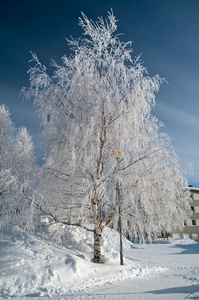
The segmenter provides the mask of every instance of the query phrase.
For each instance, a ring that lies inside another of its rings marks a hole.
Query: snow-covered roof
[[[189,190],[194,191],[198,191],[199,193],[199,188],[189,187],[188,188]]]

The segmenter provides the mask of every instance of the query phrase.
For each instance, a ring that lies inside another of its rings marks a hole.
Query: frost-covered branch
[[[94,230],[87,227],[81,224],[77,223],[66,222],[58,219],[55,215],[50,212],[48,212],[43,209],[42,208],[42,207],[37,204],[36,203],[36,208],[40,210],[44,215],[49,216],[53,219],[55,223],[60,223],[64,225],[68,225],[73,226],[80,227],[89,231],[94,232]]]

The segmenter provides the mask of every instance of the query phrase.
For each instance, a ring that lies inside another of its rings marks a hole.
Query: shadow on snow
[[[176,247],[182,249],[183,251],[177,254],[186,254],[190,255],[193,254],[199,254],[199,243],[194,243],[196,244],[177,244],[172,247]]]
[[[191,294],[195,293],[199,291],[199,284],[195,285],[187,286],[182,286],[178,287],[170,288],[158,290],[148,291],[144,292],[144,293],[148,294],[146,293],[161,294],[177,294],[184,293]]]

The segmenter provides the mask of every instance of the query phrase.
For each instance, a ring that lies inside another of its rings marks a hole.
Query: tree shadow
[[[158,295],[163,294],[178,294],[182,293],[191,294],[195,293],[199,291],[199,284],[195,285],[187,286],[182,286],[171,288],[164,289],[158,290],[147,291],[143,293],[150,293]]]
[[[191,255],[192,254],[199,254],[199,243],[194,243],[196,244],[177,244],[173,247],[177,247],[183,250],[183,251],[178,254],[187,254]]]

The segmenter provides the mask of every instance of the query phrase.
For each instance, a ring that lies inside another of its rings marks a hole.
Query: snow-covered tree
[[[26,180],[27,177],[30,177],[31,173],[33,172],[32,167],[34,163],[33,146],[32,140],[30,136],[25,127],[21,127],[23,128],[20,128],[15,140],[14,148],[15,156],[15,167],[17,175],[18,186],[20,190],[24,188],[24,184]]]
[[[0,156],[1,160],[0,171],[0,221],[19,225],[27,223],[26,217],[28,216],[30,211],[33,192],[33,188],[35,164],[33,152],[33,144],[26,128],[15,129],[10,117],[9,110],[4,106],[0,106]]]
[[[0,108],[0,198],[5,193],[11,188],[12,188],[15,182],[15,178],[12,174],[11,170],[13,161],[13,144],[14,126],[11,120],[9,110],[3,105],[1,105]]]
[[[26,128],[23,127],[19,129],[15,139],[14,148],[15,155],[14,156],[15,163],[13,172],[15,175],[17,182],[17,193],[15,194],[16,198],[15,200],[16,204],[16,210],[18,213],[19,217],[22,222],[27,218],[30,212],[33,193],[35,178],[37,175],[37,168],[35,162],[34,154],[33,149],[34,149],[32,139],[29,134]],[[19,220],[16,221],[19,223]],[[26,220],[26,224],[28,223]]]
[[[190,213],[189,196],[186,181],[182,178],[181,169],[176,156],[173,152],[173,156],[163,159],[158,163],[149,168],[147,167],[137,180],[133,180],[132,187],[126,187],[132,189],[131,193],[134,193],[133,200],[134,198],[133,204],[129,209],[128,204],[122,206],[123,224],[124,229],[128,228],[127,233],[131,238],[141,240],[150,240],[162,234],[171,233],[177,229],[181,229],[183,228],[186,215]],[[128,193],[125,190],[125,195]]]
[[[67,40],[74,55],[62,57],[62,66],[52,61],[55,71],[53,76],[48,75],[46,67],[41,64],[36,55],[32,54],[35,65],[29,69],[30,81],[30,87],[22,89],[24,94],[27,98],[33,98],[41,119],[43,127],[43,138],[47,152],[45,165],[42,172],[40,196],[35,199],[34,207],[44,214],[48,215],[53,221],[85,227],[94,232],[94,262],[101,262],[101,234],[103,229],[111,224],[117,224],[119,200],[116,191],[116,185],[120,186],[122,198],[122,212],[124,219],[123,229],[125,233],[142,236],[156,234],[166,227],[165,221],[170,211],[172,216],[168,218],[169,227],[173,221],[175,225],[182,224],[187,211],[187,204],[186,183],[181,176],[177,158],[171,146],[168,136],[160,132],[161,123],[151,113],[155,103],[155,94],[159,89],[162,79],[157,75],[153,77],[149,76],[141,61],[140,57],[133,59],[131,55],[131,43],[123,43],[115,33],[117,26],[115,16],[110,12],[107,21],[100,17],[97,22],[90,21],[83,13],[79,23],[83,30],[83,36],[77,40]],[[174,206],[179,202],[178,209]],[[145,222],[149,222],[149,227]]]
[[[9,168],[11,162],[10,158],[10,154],[12,150],[12,139],[14,132],[14,126],[11,120],[9,110],[3,105],[1,105],[0,108],[0,169]]]

